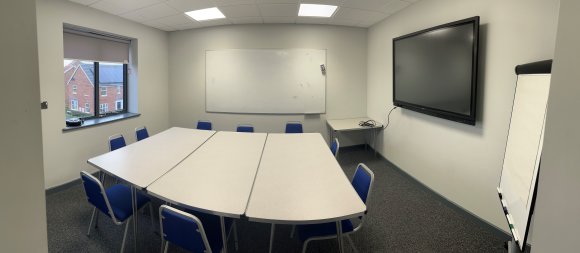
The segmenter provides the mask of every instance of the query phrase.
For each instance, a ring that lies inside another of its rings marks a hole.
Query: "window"
[[[104,113],[108,112],[108,104],[106,103],[102,104],[100,104],[99,109],[100,113],[104,114]]]
[[[114,114],[128,112],[126,107],[128,94],[127,90],[128,76],[129,54],[131,39],[121,36],[81,27],[64,24],[63,29],[65,101],[70,101],[65,106],[66,118],[89,118],[104,117]]]
[[[115,110],[118,111],[123,109],[123,100],[117,100],[115,104],[116,106],[115,105]]]
[[[78,109],[78,100],[74,99],[72,99],[70,103],[70,107],[72,111],[73,110],[77,111]]]

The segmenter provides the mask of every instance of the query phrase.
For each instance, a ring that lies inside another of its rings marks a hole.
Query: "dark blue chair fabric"
[[[110,144],[110,151],[114,151],[115,150],[126,146],[126,144],[125,140],[123,136],[119,136],[119,137],[112,139],[109,140]]]
[[[288,123],[286,124],[285,133],[303,133],[303,128],[301,123]]]
[[[250,132],[248,133],[254,132],[254,130],[253,126],[238,126],[237,128],[237,132]]]
[[[196,223],[187,217],[167,209],[163,209],[161,215],[165,218],[162,220],[164,239],[171,243],[189,251],[197,253],[198,252],[202,253],[206,250],[203,242],[202,235],[200,232]],[[219,217],[215,216],[218,222],[217,227],[213,224],[212,220],[203,219],[195,215],[202,223],[212,252],[220,252],[222,247],[221,233],[221,229],[219,225]]]
[[[352,184],[355,190],[356,191],[363,202],[366,203],[371,184],[371,179],[372,181],[371,175],[366,172],[366,170],[359,165],[359,166],[355,172],[355,174],[352,181]]]
[[[198,121],[197,125],[197,129],[202,130],[212,130],[212,124],[211,122],[203,121]]]
[[[136,131],[136,135],[137,141],[140,141],[144,139],[149,137],[148,132],[146,128],[141,128]]]
[[[330,147],[331,151],[334,156],[336,156],[338,149],[338,142],[337,144],[336,140],[333,140]]]
[[[319,224],[301,225],[298,225],[296,228],[298,232],[300,241],[305,241],[310,238],[315,237],[320,237],[324,236],[337,235],[336,222],[331,222],[327,223]],[[342,220],[342,229],[343,233],[353,232],[353,223],[349,220]]]
[[[115,185],[105,190],[105,193],[115,217],[118,221],[123,222],[132,215],[131,190],[128,186],[122,185]],[[94,179],[81,174],[81,177],[88,200],[92,204],[103,213],[110,217],[110,215],[105,200],[104,196],[101,192],[100,183],[95,181]],[[150,200],[147,196],[137,191],[137,208],[139,209],[149,202]]]

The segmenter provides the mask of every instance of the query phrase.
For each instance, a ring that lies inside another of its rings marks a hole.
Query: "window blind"
[[[130,39],[125,38],[118,36],[101,33],[94,31],[75,29],[64,27],[63,32],[64,59],[75,59],[95,61],[116,62],[128,62],[129,59]]]

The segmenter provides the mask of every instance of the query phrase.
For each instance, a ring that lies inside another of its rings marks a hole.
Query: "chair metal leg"
[[[294,238],[293,237],[295,233],[296,225],[292,225],[291,234],[290,233],[290,238]]]
[[[167,253],[169,244],[169,242],[166,242],[165,245],[164,251],[162,252]]]
[[[91,218],[87,234],[87,236],[90,236],[90,232],[91,232],[92,225],[95,215],[96,211],[96,207],[94,207],[93,210],[91,217]]]
[[[346,235],[346,237],[348,241],[351,246],[351,247],[355,253],[358,253],[358,251],[353,242],[350,236],[351,235]]]
[[[128,218],[126,222],[124,234],[122,243],[121,248],[121,253],[125,252],[124,251],[126,239],[128,231],[130,221],[131,223],[131,217],[129,218]]]
[[[302,253],[306,253],[307,248],[308,244],[310,241],[310,239],[309,239],[305,241],[303,245],[302,252]]]

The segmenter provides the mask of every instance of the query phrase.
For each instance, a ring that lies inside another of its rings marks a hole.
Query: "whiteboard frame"
[[[327,114],[327,106],[328,84],[327,86],[328,78],[328,48],[297,48],[239,48],[217,49],[208,49],[204,50],[204,95],[205,113],[235,114],[246,115],[312,115]],[[212,111],[208,110],[207,89],[207,51],[222,51],[245,50],[296,50],[298,49],[321,50],[325,51],[325,63],[324,65],[326,70],[324,74],[324,109],[322,112],[310,113],[301,112],[293,113],[265,113],[255,112],[251,113],[245,112],[224,112]]]
[[[528,194],[525,213],[528,215],[525,218],[525,227],[517,227],[522,224],[514,222],[515,219],[511,215],[510,208],[502,185],[504,175],[506,155],[510,138],[509,133],[512,126],[512,122],[518,88],[519,84],[520,76],[549,76],[551,80],[551,74],[545,73],[539,73],[537,74],[521,74],[517,75],[516,86],[514,90],[514,97],[508,130],[508,133],[502,166],[499,185],[497,189],[507,222],[510,226],[510,231],[518,248],[522,251],[524,250],[530,231],[530,226],[535,204],[541,160],[541,155],[543,147],[547,113],[550,84],[548,82],[548,94],[546,94],[546,103],[543,114],[542,124],[540,129],[541,133],[538,141],[537,152],[535,159],[534,168],[530,184],[530,190],[528,190]],[[519,233],[523,230],[523,235]]]

